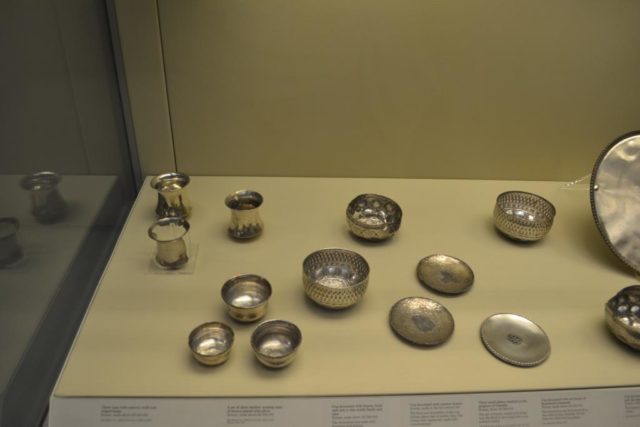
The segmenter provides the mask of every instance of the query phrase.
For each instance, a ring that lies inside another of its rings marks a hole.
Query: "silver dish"
[[[530,242],[542,239],[551,229],[556,212],[555,208],[552,203],[540,196],[535,194],[521,191],[509,191],[501,194],[497,197],[493,215],[495,227],[503,234],[512,239],[519,241],[526,241]]]
[[[368,286],[369,266],[365,259],[355,252],[344,249],[324,249],[311,253],[303,262],[303,280],[305,292],[308,297],[321,306],[332,309],[341,309],[349,307],[357,303],[364,295]]]
[[[471,287],[474,281],[474,274],[471,268],[463,261],[452,256],[441,254],[435,254],[423,258],[418,264],[417,271],[417,275],[422,284],[437,291],[449,294],[457,294],[465,292]]]
[[[391,309],[389,315],[389,322],[393,331],[401,337],[410,342],[419,345],[432,346],[440,344],[448,340],[454,330],[454,320],[450,312],[442,305],[436,301],[427,298],[417,297],[407,297],[395,303]]]
[[[611,332],[622,342],[634,349],[640,350],[640,285],[633,285],[625,288],[620,291],[607,302],[605,306],[605,316],[606,322]]]
[[[42,171],[24,177],[20,183],[22,188],[29,191],[31,195],[32,207],[31,212],[38,222],[45,223],[52,223],[63,219],[67,213],[67,204],[61,195],[58,189],[58,185],[62,178],[59,174],[49,171]]]
[[[257,359],[264,365],[271,368],[282,368],[292,363],[295,357],[302,340],[302,336],[301,332],[297,326],[290,322],[282,320],[271,320],[262,323],[255,329],[251,337],[251,344]]]
[[[372,241],[381,241],[389,238],[400,228],[402,216],[402,211],[399,205],[391,199],[381,195],[373,194],[361,194],[352,200],[348,205],[346,211],[347,224],[350,230],[355,236]]]
[[[171,217],[179,217],[186,218],[190,216],[192,208],[190,201],[186,193],[185,188],[190,182],[190,177],[184,173],[174,172],[159,175],[153,178],[150,183],[151,187],[155,189],[158,193],[158,198],[156,208],[156,214],[158,218]]]
[[[194,358],[199,362],[203,364],[212,366],[224,363],[229,357],[234,340],[234,332],[229,326],[221,322],[209,322],[200,325],[193,329],[188,338],[188,344]]]
[[[227,196],[225,200],[225,205],[231,210],[231,219],[228,228],[228,232],[231,237],[238,239],[249,239],[254,238],[262,233],[264,226],[263,222],[259,214],[259,208],[263,202],[263,198],[261,194],[255,191],[247,190],[239,190]]]
[[[486,319],[482,324],[480,330],[481,339],[488,351],[500,360],[513,365],[523,367],[530,367],[538,365],[545,361],[550,356],[550,341],[542,328],[530,320],[515,314],[495,314]]]
[[[236,320],[243,322],[250,322],[255,321],[261,318],[266,314],[268,301],[272,292],[271,284],[264,278],[260,276],[252,274],[246,274],[229,279],[223,286],[221,290],[222,297],[226,305],[229,315]]]
[[[590,194],[590,199],[592,211],[598,230],[613,253],[636,272],[640,274],[640,230],[636,225],[640,220],[640,199],[638,195],[638,189],[640,185],[640,171],[638,160],[640,156],[640,131],[635,131],[618,138],[605,148],[596,161],[591,177]]]

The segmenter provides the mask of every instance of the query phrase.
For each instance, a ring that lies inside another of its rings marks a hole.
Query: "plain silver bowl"
[[[551,229],[556,212],[555,208],[552,203],[542,197],[535,194],[521,191],[510,191],[500,194],[497,198],[493,214],[495,227],[503,234],[512,239],[520,241],[537,241],[544,237]]]
[[[200,325],[193,329],[188,338],[188,344],[195,359],[202,364],[212,366],[224,363],[229,357],[234,339],[234,332],[229,326],[221,322],[209,322]]]
[[[227,308],[229,314],[232,318],[241,322],[250,322],[255,321],[261,318],[266,314],[268,301],[272,292],[271,284],[263,277],[253,274],[247,274],[238,276],[228,280],[223,286],[221,290],[221,294]]]
[[[342,309],[356,304],[364,295],[368,285],[369,265],[362,256],[350,250],[333,248],[335,249],[324,249],[314,252],[305,258],[303,262],[303,280],[305,292],[308,297],[321,306],[332,309]]]
[[[381,195],[373,194],[361,194],[352,200],[348,205],[346,211],[347,224],[350,230],[355,236],[372,241],[381,241],[389,238],[400,228],[402,216],[402,211],[400,207],[396,202],[389,198]]]
[[[605,306],[605,317],[607,325],[610,330],[619,340],[635,350],[640,350],[640,285],[632,285],[622,289],[607,302]]]
[[[294,360],[297,350],[301,343],[302,339],[302,334],[298,327],[293,323],[283,320],[271,320],[262,323],[255,329],[251,337],[251,344],[257,358],[263,365],[272,368],[282,368],[290,364]]]

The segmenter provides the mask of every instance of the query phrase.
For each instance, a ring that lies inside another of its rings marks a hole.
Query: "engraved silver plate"
[[[471,268],[463,261],[459,259],[448,255],[440,254],[435,254],[423,258],[418,264],[417,271],[417,275],[422,284],[437,291],[449,294],[457,294],[467,291],[472,285],[474,281],[474,274]]]
[[[454,320],[450,312],[442,305],[436,301],[427,298],[417,297],[408,297],[396,302],[390,310],[389,319],[390,326],[396,334],[414,344],[431,346],[440,344],[444,342],[452,335],[454,328]]]
[[[481,339],[487,350],[500,360],[510,364],[522,367],[529,367],[539,365],[547,359],[551,351],[549,339],[543,329],[533,322],[521,316],[514,314],[495,314],[486,319],[482,324],[480,330]]]
[[[640,185],[640,131],[636,131],[620,137],[603,150],[596,162],[592,173],[590,191],[590,198],[593,215],[598,228],[605,241],[613,252],[626,264],[640,274],[640,229],[637,225],[640,221],[640,197],[638,197]]]

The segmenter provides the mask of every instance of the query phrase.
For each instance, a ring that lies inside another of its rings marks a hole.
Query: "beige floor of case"
[[[156,195],[146,181],[110,261],[54,392],[56,396],[290,396],[438,393],[597,387],[640,384],[640,355],[619,344],[606,330],[603,314],[605,301],[621,288],[635,282],[633,274],[610,253],[594,226],[586,189],[561,190],[562,183],[450,180],[194,177],[188,189],[193,205],[190,239],[198,254],[194,271],[183,275],[154,272],[151,262],[155,244],[147,236],[147,229],[153,220]],[[256,363],[248,340],[255,326],[235,323],[225,313],[219,290],[227,278],[244,273],[257,273],[271,280],[273,294],[266,319],[281,318],[295,322],[302,329],[303,341],[296,361],[285,370],[269,370]],[[369,289],[361,302],[348,310],[325,311],[305,299],[301,279],[301,264],[306,254],[324,247],[344,247],[361,253],[371,266]],[[478,335],[480,324],[490,314],[513,311],[541,324],[551,339],[551,358],[536,368],[518,368],[502,363],[485,350]],[[558,210],[554,227],[546,238],[534,244],[516,244],[498,235],[492,225],[494,199],[500,192],[514,189],[533,191],[551,200]],[[387,325],[388,310],[398,299],[413,295],[433,298],[444,304],[455,317],[455,330],[449,342],[434,348],[416,348],[398,339]],[[399,234],[384,243],[364,243],[349,236],[343,215],[347,204],[357,193],[376,192],[395,199],[405,211]],[[458,296],[442,296],[422,287],[416,277],[415,268],[422,256],[442,252],[464,259],[475,271],[475,283],[468,293]],[[230,360],[217,368],[200,367],[191,357],[186,337],[195,325],[211,320],[227,321],[237,333]],[[254,241],[238,242],[227,238],[226,227],[230,215],[224,204],[225,195],[243,187],[260,191],[265,200],[259,211],[265,223],[265,233]]]

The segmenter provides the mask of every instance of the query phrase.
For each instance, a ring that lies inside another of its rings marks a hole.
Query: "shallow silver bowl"
[[[503,234],[512,239],[520,241],[536,241],[541,239],[548,233],[552,226],[556,211],[552,203],[542,197],[535,194],[521,191],[510,191],[500,194],[497,198],[493,214],[495,227]]]
[[[334,249],[324,249],[311,253],[303,262],[303,280],[305,292],[308,297],[321,306],[332,309],[342,309],[356,304],[364,295],[368,286],[369,266],[365,259],[355,252],[349,250],[336,248]]]
[[[402,211],[399,205],[391,199],[381,195],[373,194],[361,194],[352,200],[348,205],[346,211],[347,224],[351,232],[358,237],[368,240],[375,241],[381,241],[389,238],[400,228],[402,216]]]
[[[400,300],[393,305],[389,314],[389,323],[393,331],[402,338],[412,343],[419,345],[432,346],[440,344],[448,340],[454,330],[454,320],[450,312],[441,304],[431,299],[420,297],[408,297]]]
[[[193,329],[188,338],[188,344],[195,359],[202,364],[212,366],[224,363],[229,357],[234,339],[234,333],[229,326],[221,322],[209,322],[200,325]]]
[[[301,343],[302,339],[302,334],[298,327],[293,323],[283,320],[271,320],[262,323],[255,329],[251,337],[251,344],[257,358],[263,365],[272,368],[282,368],[290,364],[294,360],[297,350]]]
[[[250,322],[255,321],[261,318],[266,314],[268,301],[272,292],[271,284],[264,278],[260,276],[252,274],[246,274],[229,279],[223,286],[221,290],[221,294],[227,308],[229,315],[236,320],[243,322]]]
[[[418,264],[417,271],[417,275],[421,283],[428,287],[437,291],[449,294],[457,294],[465,292],[471,287],[474,281],[474,274],[472,270],[464,261],[452,256],[441,254],[435,254],[423,258]]]
[[[621,290],[608,301],[605,306],[605,316],[606,322],[611,332],[622,342],[634,349],[640,350],[640,285],[632,285]]]

